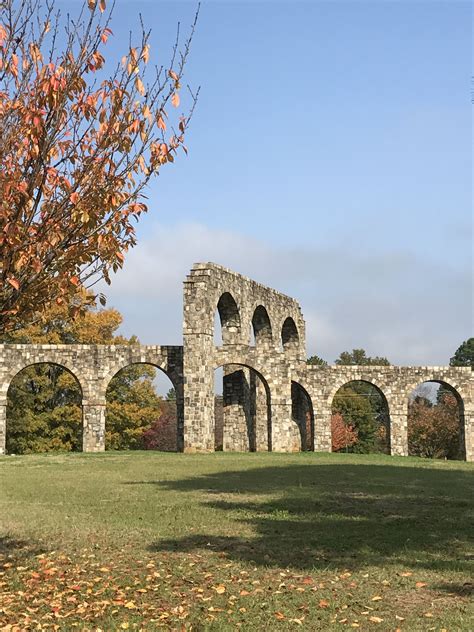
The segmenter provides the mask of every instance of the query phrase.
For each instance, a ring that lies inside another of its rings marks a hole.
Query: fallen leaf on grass
[[[424,582],[418,581],[420,582],[416,582],[415,586],[417,587],[415,588],[422,588],[426,586],[427,584]]]
[[[215,586],[214,589],[216,593],[221,594],[225,593],[226,592],[226,588],[225,586],[221,584],[222,585]]]
[[[382,597],[378,595],[375,596],[371,598],[372,601],[378,601],[382,600]]]
[[[285,619],[285,615],[281,612],[277,611],[276,613],[275,611],[275,617],[279,620],[283,620]]]
[[[329,602],[326,600],[325,599],[321,599],[319,602],[319,607],[321,608],[325,608],[329,607]]]
[[[370,618],[369,616],[369,621],[370,621],[374,623],[379,623],[383,622],[383,619],[379,617],[375,616],[371,616]]]

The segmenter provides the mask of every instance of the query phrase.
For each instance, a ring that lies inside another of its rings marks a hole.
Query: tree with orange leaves
[[[168,65],[147,72],[150,55],[150,33],[143,29],[138,46],[130,45],[121,61],[111,73],[106,72],[103,51],[112,32],[110,27],[112,11],[106,7],[106,0],[86,0],[76,20],[68,17],[64,22],[50,0],[2,0],[0,7],[0,335],[41,318],[51,303],[70,305],[72,314],[83,309],[82,289],[92,287],[100,278],[110,283],[110,272],[122,267],[125,252],[136,243],[134,223],[147,209],[143,189],[164,164],[173,162],[179,149],[186,151],[183,139],[198,96],[190,91],[190,102],[186,115],[171,115],[172,106],[179,108],[181,83],[197,18],[197,13],[188,38],[180,49],[179,31]]]

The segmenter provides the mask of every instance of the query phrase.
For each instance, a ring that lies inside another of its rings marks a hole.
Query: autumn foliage
[[[416,397],[409,405],[408,432],[409,455],[431,458],[464,459],[461,438],[461,426],[459,406],[456,398],[451,392],[445,392],[437,403],[433,403],[424,397]]]
[[[335,452],[343,451],[346,449],[351,447],[357,443],[358,437],[357,430],[351,425],[345,423],[343,416],[339,412],[331,415],[332,446],[332,451]]]
[[[0,30],[0,334],[38,319],[51,302],[70,305],[73,312],[81,308],[75,300],[78,288],[91,287],[102,278],[110,283],[110,272],[122,267],[125,252],[136,242],[134,223],[147,209],[144,199],[144,188],[165,164],[174,162],[178,149],[185,149],[183,138],[197,97],[189,90],[191,98],[187,116],[170,115],[180,104],[180,87],[195,23],[181,51],[178,37],[167,65],[148,71],[151,53],[150,33],[143,30],[137,44],[128,46],[121,61],[106,68],[104,50],[111,35],[111,13],[104,0],[87,0],[77,17],[64,21],[49,0],[7,0],[1,3]]]

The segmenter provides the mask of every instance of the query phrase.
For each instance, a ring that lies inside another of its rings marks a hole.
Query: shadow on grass
[[[198,500],[216,510],[216,526],[225,521],[225,535],[218,535],[218,527],[211,533],[199,533],[180,538],[158,541],[149,546],[152,551],[190,551],[205,549],[223,553],[230,558],[258,565],[306,569],[331,566],[355,568],[373,564],[379,566],[395,564],[441,571],[467,571],[472,568],[472,559],[467,548],[472,539],[473,518],[472,509],[474,479],[472,472],[423,467],[357,464],[314,465],[289,465],[224,472],[172,481],[136,481],[129,484],[153,484],[159,488],[185,492],[201,492]],[[241,525],[250,526],[255,535],[250,539],[240,536]]]
[[[16,564],[29,558],[45,552],[45,550],[34,543],[30,541],[17,539],[6,536],[0,536],[0,565],[3,563],[9,563]]]

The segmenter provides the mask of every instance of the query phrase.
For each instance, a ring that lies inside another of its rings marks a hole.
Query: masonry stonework
[[[214,410],[215,402],[214,371],[223,366],[223,449],[230,451],[289,451],[304,450],[331,451],[331,408],[333,399],[339,388],[353,380],[363,380],[375,386],[385,397],[389,418],[391,455],[408,455],[407,414],[410,393],[422,382],[436,381],[452,388],[460,404],[463,441],[466,459],[474,461],[474,417],[473,376],[469,367],[418,367],[312,366],[306,364],[305,323],[298,301],[232,271],[212,263],[194,264],[184,283],[184,299],[183,346],[103,345],[0,345],[0,454],[4,453],[7,428],[7,392],[13,377],[24,368],[39,363],[52,363],[62,366],[75,376],[82,390],[83,422],[83,448],[86,453],[105,450],[105,414],[107,385],[117,372],[130,364],[149,363],[165,372],[172,382],[177,394],[177,446],[179,451],[194,452],[214,450]],[[221,326],[222,342],[216,345],[214,337],[214,317],[217,309]]]

